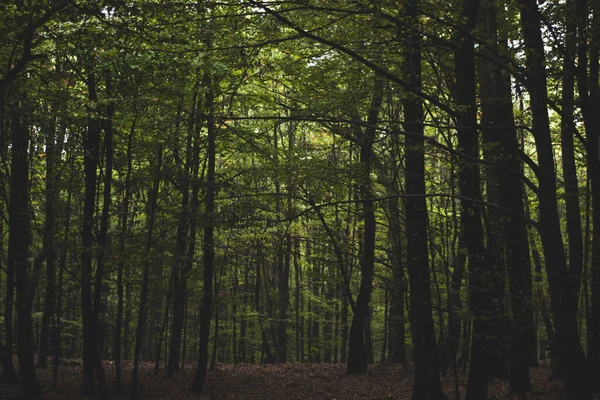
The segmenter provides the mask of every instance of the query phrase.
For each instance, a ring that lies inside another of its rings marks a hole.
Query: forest
[[[511,399],[556,398],[592,400],[600,389],[600,0],[0,0],[0,397],[25,399],[60,398],[175,398],[175,392],[195,398],[409,398],[419,400],[500,398],[494,392],[501,384]],[[303,393],[310,381],[338,382],[338,392]],[[242,382],[269,390],[281,385],[279,394],[244,394]],[[392,392],[378,395],[375,382],[386,382]],[[163,394],[151,396],[148,385],[161,383]],[[544,395],[537,386],[557,382]]]

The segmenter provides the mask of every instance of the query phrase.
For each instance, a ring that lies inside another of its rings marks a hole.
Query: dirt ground
[[[367,373],[349,376],[345,374],[345,366],[341,364],[293,364],[260,366],[256,365],[220,365],[208,373],[204,395],[191,395],[189,391],[194,373],[194,364],[189,364],[185,369],[169,379],[165,377],[163,369],[155,375],[153,363],[143,363],[141,369],[139,395],[139,399],[192,399],[289,400],[398,399],[410,399],[412,387],[412,372],[400,366],[372,365]],[[45,399],[83,399],[79,394],[81,378],[81,362],[74,360],[63,362],[59,371],[58,385],[55,391],[50,387],[51,369],[38,370],[38,378],[44,388]],[[544,362],[537,368],[531,368],[533,390],[528,394],[527,399],[563,399],[560,382],[546,380],[550,372],[550,365]],[[121,395],[117,395],[114,390],[114,365],[107,361],[105,369],[110,389],[110,399],[128,399],[132,363],[126,362],[123,366],[123,373],[125,392]],[[517,399],[509,394],[508,382],[490,382],[489,400]],[[456,399],[454,373],[443,378],[444,390],[449,399]],[[18,387],[0,384],[0,399],[14,398],[18,391]],[[457,378],[461,400],[465,397],[466,376],[460,373]]]

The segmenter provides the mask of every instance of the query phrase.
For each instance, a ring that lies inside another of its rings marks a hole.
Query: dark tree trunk
[[[459,191],[461,196],[461,219],[468,256],[468,262],[470,273],[470,296],[469,303],[473,321],[473,327],[468,385],[466,399],[471,400],[488,398],[488,380],[491,370],[490,366],[491,350],[494,345],[492,338],[494,334],[491,322],[494,316],[492,297],[494,275],[494,271],[487,267],[486,253],[481,207],[474,202],[481,201],[479,166],[472,161],[479,159],[479,140],[477,131],[475,65],[473,54],[473,41],[468,34],[475,28],[479,5],[479,0],[465,0],[462,4],[461,16],[462,22],[459,26],[457,37],[460,47],[455,56],[457,116],[457,130],[459,151],[470,159],[463,160],[459,172]]]
[[[374,158],[373,151],[373,143],[376,131],[376,126],[383,96],[383,80],[376,75],[373,90],[373,95],[367,120],[368,126],[360,139],[360,168],[359,188],[362,205],[362,217],[364,222],[363,243],[361,258],[361,281],[349,334],[347,373],[352,374],[366,371],[368,362],[364,339],[364,330],[372,289],[374,269],[375,243],[376,222],[370,175]]]
[[[390,177],[390,189],[387,191],[390,198],[387,202],[389,219],[390,260],[392,269],[392,281],[390,291],[390,302],[388,322],[389,337],[388,338],[389,346],[388,362],[394,364],[406,362],[405,333],[404,299],[405,293],[405,284],[402,245],[401,218],[398,198],[393,197],[399,193],[397,178],[395,170],[397,162],[395,152],[399,151],[397,140],[398,141],[399,131],[392,134],[392,166],[393,170],[389,173]]]
[[[296,336],[296,362],[303,362],[303,355],[301,343],[303,339],[303,324],[300,307],[302,300],[301,295],[302,291],[301,287],[300,266],[300,237],[294,237],[293,257],[294,257],[295,286],[295,304]]]
[[[591,28],[588,29],[588,16],[590,12],[587,0],[577,0],[576,5],[576,16],[575,20],[578,27],[578,67],[576,71],[581,105],[586,133],[587,165],[588,176],[591,186],[592,231],[591,284],[591,302],[587,327],[587,349],[590,370],[596,375],[600,369],[600,205],[600,160],[599,156],[600,136],[598,132],[600,121],[598,114],[600,106],[599,66],[598,62],[600,41],[600,4],[596,1],[592,1],[590,6],[592,13]],[[599,390],[600,384],[593,383],[595,392]],[[575,275],[569,270],[570,279],[574,281]],[[569,22],[573,23],[571,13],[568,12]],[[571,288],[575,301],[575,289]],[[588,74],[588,58],[589,60],[589,77]]]
[[[582,228],[579,201],[579,189],[574,149],[574,141],[575,119],[574,114],[575,100],[574,96],[575,82],[575,61],[577,50],[577,39],[576,35],[577,23],[575,0],[568,0],[565,19],[565,38],[562,80],[561,119],[561,147],[563,178],[564,182],[568,241],[568,263],[569,283],[572,297],[569,304],[577,307],[579,300],[579,295],[581,284],[581,274],[583,267],[583,247]],[[576,313],[576,309],[569,312]]]
[[[102,211],[100,219],[100,228],[97,240],[98,250],[96,256],[96,273],[94,285],[94,298],[92,312],[92,320],[96,330],[95,359],[96,378],[98,382],[100,397],[108,397],[104,370],[102,364],[102,355],[106,334],[106,322],[101,317],[106,311],[105,299],[103,295],[104,287],[104,278],[106,267],[106,260],[109,244],[108,232],[109,224],[110,209],[112,201],[112,184],[113,162],[114,155],[113,148],[113,130],[112,119],[114,111],[114,105],[108,104],[106,111],[106,118],[102,124],[104,132],[104,148],[105,156],[103,190]],[[106,93],[110,100],[108,101],[113,101],[112,81],[109,73],[107,73],[106,82]]]
[[[54,329],[55,333],[52,380],[52,387],[55,388],[57,384],[58,374],[58,369],[60,364],[61,348],[61,336],[62,330],[61,319],[61,315],[63,296],[63,277],[65,268],[67,264],[69,236],[71,217],[71,204],[73,189],[73,185],[71,184],[68,189],[66,205],[64,228],[64,233],[62,243],[62,248],[59,260],[59,277],[57,291],[57,310]],[[72,167],[74,157],[71,157],[68,164]],[[64,137],[59,140],[62,142]]]
[[[288,345],[287,332],[288,323],[287,318],[287,312],[290,294],[289,293],[289,286],[291,265],[292,249],[292,233],[288,227],[285,236],[285,251],[283,263],[280,262],[280,270],[278,276],[278,322],[277,326],[278,348],[278,362],[283,363],[287,362],[288,355],[287,350]],[[293,175],[291,175],[287,183],[287,201],[286,218],[292,218],[293,210],[293,200],[294,190]],[[294,126],[291,122],[288,126],[288,143],[287,156],[288,162],[293,163],[295,140]]]
[[[6,286],[5,309],[4,320],[5,338],[5,342],[0,355],[2,370],[1,383],[13,384],[19,380],[14,367],[13,357],[14,353],[13,311],[14,305],[15,272],[14,263],[7,262],[6,269]],[[15,121],[11,127],[12,130],[20,129],[19,121]],[[8,210],[10,214],[10,199],[8,200]],[[27,160],[24,161],[27,169]],[[9,243],[10,241],[10,232],[9,234]],[[6,163],[3,167],[7,167]],[[10,221],[9,223],[9,231],[10,229]],[[16,116],[12,118],[18,118]],[[17,134],[13,132],[11,134]]]
[[[505,284],[505,270],[509,272],[510,304],[513,318],[512,329],[509,330],[508,320],[496,320],[493,324],[497,351],[502,351],[503,357],[496,361],[491,376],[503,378],[510,372],[511,391],[515,393],[525,393],[531,386],[528,367],[535,363],[535,334],[533,328],[533,311],[531,271],[526,226],[521,217],[524,213],[522,184],[519,177],[520,165],[518,139],[514,121],[510,77],[496,65],[481,64],[481,94],[484,156],[494,164],[486,168],[487,184],[487,200],[514,212],[509,215],[504,212],[489,206],[487,211],[488,223],[487,229],[490,260],[493,270],[493,294],[495,302],[504,298]],[[482,29],[489,46],[496,51],[500,50],[497,28],[497,11],[495,5],[487,3],[482,6]],[[504,303],[493,306],[497,315],[507,315],[505,309],[509,304]],[[498,349],[498,342],[504,347]],[[500,363],[504,368],[498,370]],[[514,190],[505,190],[508,186]],[[510,367],[505,363],[510,360]],[[510,342],[510,350],[506,347]]]
[[[11,139],[12,143],[11,154],[11,166],[9,208],[8,212],[9,220],[9,237],[7,261],[7,267],[15,272],[16,282],[16,307],[18,315],[17,321],[19,370],[21,381],[20,399],[43,399],[41,389],[37,382],[34,361],[32,320],[31,313],[33,298],[33,288],[29,273],[29,246],[31,241],[29,203],[29,177],[28,150],[29,136],[21,115],[14,113],[11,117]]]
[[[159,145],[157,157],[157,163],[154,170],[153,185],[148,194],[148,206],[146,228],[147,230],[144,256],[145,260],[143,265],[140,297],[138,311],[138,317],[135,338],[135,348],[133,358],[133,372],[130,395],[130,400],[135,400],[137,396],[139,373],[139,363],[142,353],[144,341],[144,333],[146,329],[146,325],[148,296],[148,283],[152,241],[153,239],[153,233],[156,217],[157,203],[161,179],[161,174],[163,155],[162,145]]]
[[[215,147],[216,137],[216,130],[214,114],[215,109],[214,100],[214,89],[212,79],[207,75],[207,82],[206,109],[208,110],[207,123],[208,133],[207,142],[207,157],[206,192],[205,207],[206,219],[204,231],[203,248],[203,260],[204,268],[203,275],[204,295],[200,311],[200,338],[198,363],[191,389],[193,393],[202,393],[207,370],[207,365],[209,357],[208,346],[210,331],[211,314],[213,299],[213,279],[215,264],[214,233],[214,219],[216,186],[215,179],[215,167],[216,151]]]
[[[37,364],[37,368],[46,368],[49,345],[52,339],[49,334],[50,320],[54,314],[55,294],[55,273],[56,255],[54,241],[56,217],[56,205],[58,197],[58,192],[57,188],[58,182],[56,171],[59,158],[56,149],[56,127],[54,121],[51,125],[47,127],[46,138],[46,188],[45,192],[46,206],[46,213],[44,225],[44,248],[43,252],[46,260],[46,295],[40,335],[40,345]]]
[[[410,318],[415,360],[414,383],[412,395],[413,400],[435,400],[444,398],[439,375],[439,363],[432,309],[431,288],[428,253],[427,220],[428,216],[426,199],[425,170],[424,115],[422,100],[416,96],[403,99],[404,130],[409,133],[405,139],[405,180],[407,196],[405,206],[406,206],[407,268],[409,276],[410,294]],[[408,82],[414,90],[420,91],[422,87],[421,75],[422,71],[421,40],[418,33],[411,31],[407,33],[404,54],[404,70],[408,78]],[[411,0],[407,3],[406,18],[412,24],[419,26],[418,0]]]
[[[461,336],[461,319],[460,315],[463,308],[460,293],[465,270],[467,256],[467,252],[464,241],[464,234],[460,232],[460,228],[456,227],[459,230],[458,235],[458,241],[457,250],[453,259],[453,272],[451,278],[451,282],[449,290],[448,301],[449,314],[448,319],[448,324],[445,347],[445,363],[444,367],[448,366],[455,370],[458,368],[457,363],[457,359],[459,352],[459,347]],[[463,339],[468,341],[468,338]]]
[[[115,363],[115,383],[117,394],[122,392],[121,370],[122,346],[123,310],[124,305],[123,274],[125,267],[125,261],[126,255],[125,248],[127,236],[129,228],[128,224],[131,193],[132,155],[133,145],[133,140],[135,135],[136,121],[134,120],[131,125],[127,147],[127,169],[125,179],[124,195],[121,213],[121,230],[119,240],[119,261],[117,269],[117,312],[115,324],[114,336],[113,359]]]
[[[192,111],[189,123],[186,151],[185,167],[180,167],[180,176],[182,203],[177,229],[176,240],[175,259],[172,266],[171,277],[173,288],[173,318],[171,326],[171,339],[169,347],[169,355],[166,374],[170,377],[179,369],[182,333],[184,318],[184,305],[187,288],[186,281],[187,273],[191,268],[195,251],[195,247],[197,228],[197,219],[195,215],[198,207],[198,192],[199,186],[197,181],[199,168],[199,130],[201,126],[198,116],[199,108],[196,91],[192,104]],[[190,197],[190,186],[192,186],[192,193]]]
[[[309,334],[309,362],[317,363],[321,363],[321,349],[322,349],[320,336],[321,328],[321,307],[317,305],[315,301],[311,301],[309,308],[309,313],[311,314]],[[307,252],[307,259],[309,259],[312,266],[312,278],[311,282],[312,290],[312,294],[314,298],[320,298],[322,282],[321,281],[321,273],[317,257],[312,258],[312,252],[310,252],[311,257],[309,257]]]
[[[93,115],[94,110],[89,109],[88,128],[83,142],[84,156],[84,173],[85,185],[82,236],[82,250],[81,299],[83,326],[83,382],[82,391],[84,395],[94,394],[96,379],[99,386],[100,394],[103,398],[107,397],[106,389],[98,347],[98,321],[94,317],[94,295],[92,285],[93,274],[94,218],[96,203],[97,166],[99,161],[99,147],[101,124],[97,117]],[[91,102],[97,102],[95,74],[93,70],[93,62],[87,66],[87,80],[88,96]]]
[[[556,335],[558,342],[558,359],[566,373],[566,390],[569,399],[591,399],[590,381],[585,358],[579,339],[576,314],[571,311],[578,307],[573,305],[566,265],[566,259],[560,226],[560,217],[558,212],[556,178],[553,147],[546,104],[547,94],[544,46],[541,33],[541,23],[537,3],[533,0],[521,0],[521,20],[526,56],[527,87],[529,92],[533,121],[532,131],[534,136],[538,158],[539,204],[539,229],[543,245]]]

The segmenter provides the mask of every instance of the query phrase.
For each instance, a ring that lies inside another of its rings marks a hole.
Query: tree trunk
[[[7,262],[6,269],[6,287],[5,310],[4,318],[5,342],[0,355],[2,370],[1,382],[9,384],[17,383],[18,379],[14,366],[13,358],[14,350],[13,312],[14,304],[15,272],[14,263]],[[19,122],[15,120],[12,130],[20,130]],[[10,199],[8,200],[8,210],[10,214]],[[18,134],[12,131],[13,136]],[[24,161],[27,169],[27,160]],[[11,225],[9,221],[9,231]],[[12,162],[12,153],[11,155],[11,164]],[[10,232],[9,234],[9,243],[10,241]],[[17,118],[15,115],[13,118]]]
[[[46,186],[45,192],[46,206],[46,213],[44,225],[44,248],[43,252],[46,260],[46,295],[40,335],[40,345],[37,364],[37,368],[46,368],[49,346],[51,339],[49,332],[50,320],[54,314],[55,294],[55,274],[56,254],[54,246],[54,237],[55,233],[57,193],[58,177],[55,171],[59,160],[56,150],[56,120],[46,128]]]
[[[62,248],[59,260],[59,275],[57,299],[57,311],[54,328],[55,333],[52,380],[52,387],[55,388],[57,384],[58,374],[58,370],[60,362],[61,350],[61,336],[62,330],[61,319],[61,315],[63,295],[63,277],[65,268],[67,264],[69,236],[71,217],[71,204],[73,189],[72,190],[73,185],[70,185],[67,194],[65,222],[64,223],[64,233],[62,243]],[[74,156],[69,161],[69,166],[72,167]],[[61,138],[61,142],[65,139]]]
[[[106,322],[100,319],[101,314],[105,314],[106,310],[105,300],[103,296],[104,284],[104,278],[106,266],[106,260],[109,244],[108,232],[109,224],[110,209],[112,201],[112,184],[113,162],[114,155],[113,148],[113,132],[112,119],[114,111],[114,107],[112,103],[107,106],[106,113],[106,118],[103,122],[105,162],[104,167],[103,196],[102,211],[100,221],[100,229],[97,239],[98,251],[96,255],[97,259],[96,266],[96,275],[94,285],[94,298],[92,312],[92,319],[93,323],[96,328],[95,359],[96,378],[98,382],[100,394],[102,398],[107,397],[107,390],[103,366],[102,365],[102,352],[104,345],[106,334]],[[113,101],[112,80],[109,72],[107,73],[106,80],[106,93],[110,100],[108,101]]]
[[[138,317],[135,338],[135,348],[133,358],[133,373],[131,386],[130,399],[135,400],[137,396],[139,368],[139,361],[143,350],[144,334],[146,327],[147,306],[148,298],[148,283],[152,241],[155,222],[158,196],[161,179],[160,180],[163,157],[163,152],[162,145],[159,145],[157,157],[157,163],[155,167],[153,185],[148,194],[148,207],[146,227],[147,229],[144,259],[142,274],[141,290],[138,311]]]
[[[184,305],[186,293],[186,275],[192,264],[195,248],[197,225],[195,214],[198,207],[198,187],[197,178],[199,167],[199,131],[201,123],[198,119],[198,92],[195,92],[192,104],[192,110],[189,123],[186,150],[185,166],[180,168],[180,190],[182,194],[182,203],[177,227],[175,255],[171,272],[171,279],[173,287],[173,320],[171,326],[171,339],[169,347],[169,355],[166,374],[169,378],[179,369],[181,342],[184,317]],[[192,186],[192,198],[190,198],[190,186]]]
[[[568,268],[571,299],[568,303],[577,308],[581,283],[581,274],[583,267],[583,244],[581,218],[579,202],[579,189],[574,149],[574,137],[575,123],[574,110],[575,104],[574,91],[575,75],[576,69],[574,64],[577,51],[577,21],[575,0],[567,0],[565,16],[565,38],[562,80],[561,119],[561,147],[563,178],[564,182],[568,243]],[[590,111],[584,106],[586,114]],[[577,313],[576,309],[569,312]],[[587,95],[583,95],[584,100]]]
[[[475,28],[479,5],[479,0],[465,0],[462,4],[461,16],[462,22],[459,26],[457,37],[460,47],[455,56],[456,91],[457,111],[457,128],[459,152],[466,155],[471,160],[463,160],[459,172],[459,191],[461,196],[461,219],[468,256],[468,263],[470,271],[470,308],[473,320],[473,332],[467,393],[465,399],[470,400],[488,398],[488,380],[491,370],[490,366],[491,350],[494,344],[492,340],[494,332],[491,323],[494,316],[492,297],[494,274],[487,266],[484,230],[482,223],[482,209],[474,202],[482,200],[480,188],[480,175],[479,166],[472,161],[479,159],[479,142],[477,129],[475,67],[473,53],[473,41],[468,34]]]
[[[373,90],[373,95],[367,119],[367,126],[364,133],[360,139],[360,168],[359,187],[362,205],[362,217],[364,222],[363,243],[363,249],[361,257],[361,281],[349,334],[349,340],[347,370],[348,374],[366,372],[368,362],[364,339],[364,330],[372,289],[374,269],[375,243],[376,223],[370,176],[374,157],[373,152],[373,143],[383,96],[383,80],[376,75]]]
[[[538,159],[539,203],[539,229],[543,245],[552,306],[552,311],[558,343],[558,360],[564,367],[566,374],[566,389],[568,398],[586,400],[591,398],[590,379],[587,373],[586,362],[579,340],[576,315],[571,311],[578,307],[573,305],[566,265],[566,260],[561,231],[557,200],[556,173],[554,162],[554,154],[546,103],[547,95],[544,44],[542,39],[540,17],[537,3],[533,0],[521,0],[521,23],[526,52],[527,86],[529,92],[533,121],[532,131],[534,136]]]
[[[14,113],[11,117],[11,165],[9,208],[8,212],[9,220],[9,237],[7,261],[7,267],[15,272],[16,280],[16,307],[18,315],[17,323],[18,337],[18,349],[19,370],[21,381],[20,399],[43,399],[41,389],[37,382],[34,362],[32,320],[31,313],[33,298],[33,289],[28,271],[29,267],[30,223],[29,200],[29,173],[28,152],[29,134],[21,115]]]
[[[203,245],[203,259],[204,269],[203,273],[204,295],[200,311],[200,338],[198,363],[191,389],[193,393],[202,393],[207,370],[207,365],[209,356],[208,349],[210,330],[211,314],[213,299],[213,279],[215,264],[214,233],[214,219],[216,186],[215,179],[215,167],[216,151],[215,147],[216,137],[216,130],[214,114],[215,109],[214,100],[214,89],[212,80],[207,73],[206,78],[207,85],[206,106],[208,111],[207,122],[208,134],[207,155],[208,161],[207,165],[205,210],[206,216]]]
[[[82,250],[81,299],[83,326],[83,378],[82,395],[92,395],[95,391],[95,384],[97,378],[101,397],[107,397],[105,381],[103,383],[103,374],[98,347],[98,323],[94,313],[92,278],[93,272],[94,218],[96,203],[97,166],[99,161],[99,147],[101,124],[97,117],[93,115],[94,110],[90,109],[88,119],[88,128],[83,142],[84,156],[84,173],[85,185],[82,236]],[[87,84],[89,100],[93,103],[97,102],[96,81],[93,62],[89,62],[87,69]]]
[[[407,197],[406,202],[407,269],[409,274],[410,296],[410,317],[415,361],[414,382],[412,396],[414,400],[432,400],[444,398],[439,375],[439,363],[432,309],[432,302],[428,252],[427,221],[428,216],[426,199],[425,170],[424,117],[422,100],[416,96],[403,99],[404,130],[409,133],[405,138],[405,180]],[[420,91],[422,87],[421,72],[422,74],[421,41],[418,33],[411,31],[406,33],[406,40],[403,58],[404,70],[413,89]],[[418,0],[410,0],[407,4],[406,17],[410,24],[419,25]]]
[[[528,366],[535,364],[535,334],[533,328],[533,308],[531,270],[525,221],[520,217],[524,214],[522,185],[519,174],[521,169],[517,133],[514,121],[510,77],[496,65],[482,64],[480,85],[481,93],[484,157],[494,164],[486,167],[487,185],[487,202],[500,205],[514,214],[509,214],[489,206],[487,211],[488,223],[488,248],[494,275],[493,282],[494,309],[497,315],[507,315],[505,308],[510,304],[497,302],[504,298],[505,284],[505,271],[508,271],[513,321],[511,330],[508,319],[493,321],[496,349],[503,351],[503,358],[495,362],[496,366],[490,377],[506,378],[506,374],[510,373],[511,392],[524,394],[531,386]],[[500,50],[497,28],[497,13],[496,6],[487,2],[483,7],[482,29],[489,46],[496,51]],[[497,367],[501,362],[504,368],[499,371]],[[510,360],[510,367],[505,363]],[[498,349],[499,342],[503,348]],[[508,187],[514,190],[503,190]],[[506,347],[510,344],[510,350]]]
[[[390,289],[390,302],[388,322],[388,338],[389,346],[388,362],[394,364],[406,362],[406,349],[404,307],[405,285],[402,242],[401,218],[398,198],[393,197],[399,193],[398,183],[398,179],[396,175],[397,162],[397,158],[395,153],[399,151],[398,140],[400,132],[392,132],[392,170],[388,172],[390,182],[388,182],[389,187],[387,195],[391,197],[387,200],[388,214],[390,249],[390,261],[392,269],[392,281]]]
[[[592,0],[589,8],[587,0],[578,0],[575,5],[576,15],[575,21],[578,26],[578,58],[577,79],[586,135],[587,163],[588,176],[591,186],[592,232],[591,283],[591,300],[589,324],[587,326],[587,349],[590,369],[596,374],[600,369],[600,324],[599,320],[600,312],[600,171],[600,160],[599,156],[600,138],[598,131],[600,124],[598,114],[600,107],[599,67],[598,62],[600,39],[600,3]],[[590,7],[592,14],[591,28],[589,28],[588,16],[590,12]],[[571,24],[573,17],[571,8],[568,14]],[[598,391],[599,384],[593,383],[595,391]],[[569,269],[570,277],[574,281],[574,276]],[[589,60],[589,77],[588,74],[588,58]],[[573,300],[577,299],[573,294]],[[572,292],[576,291],[571,287]],[[587,53],[589,49],[589,59]]]
[[[121,230],[119,240],[119,260],[117,274],[117,314],[115,323],[114,338],[113,358],[115,365],[115,384],[117,393],[122,393],[121,364],[122,334],[124,297],[123,284],[123,272],[125,268],[125,259],[126,255],[125,248],[127,236],[129,229],[129,206],[132,192],[131,187],[132,161],[133,140],[135,135],[136,121],[135,118],[131,125],[127,147],[127,169],[125,179],[124,196],[121,213]]]

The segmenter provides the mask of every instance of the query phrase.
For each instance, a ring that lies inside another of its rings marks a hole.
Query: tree
[[[546,103],[547,96],[545,60],[538,7],[535,2],[527,0],[521,2],[521,20],[524,42],[527,52],[526,62],[528,75],[526,83],[530,95],[533,121],[533,130],[538,157],[539,203],[540,222],[539,229],[543,245],[552,306],[552,311],[558,344],[558,361],[564,366],[567,376],[566,380],[568,397],[584,399],[591,398],[590,383],[585,367],[586,361],[579,342],[576,318],[572,311],[577,307],[571,305],[572,299],[570,292],[566,266],[566,261],[557,207],[556,186],[556,172],[553,159],[551,138]]]
[[[403,103],[404,119],[404,128],[407,133],[405,140],[406,163],[405,170],[406,192],[409,196],[406,201],[407,235],[407,265],[410,281],[411,296],[410,300],[411,326],[415,355],[415,380],[412,399],[440,399],[444,398],[440,382],[437,348],[432,313],[429,263],[428,259],[427,214],[425,177],[423,108],[422,99],[408,94]],[[404,58],[404,67],[408,77],[408,82],[416,92],[422,90],[421,44],[419,34],[414,32],[407,36]],[[410,1],[407,13],[408,21],[416,25],[418,1]]]

